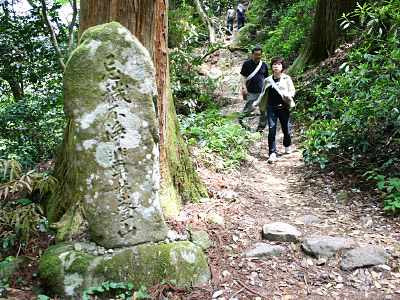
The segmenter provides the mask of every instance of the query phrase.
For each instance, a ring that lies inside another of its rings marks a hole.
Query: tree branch
[[[54,30],[47,15],[47,11],[46,2],[45,0],[40,0],[40,1],[42,5],[42,13],[46,24],[50,32],[52,42],[57,54],[57,58],[60,65],[63,71],[65,70],[65,65],[62,56],[61,51],[57,42]],[[31,5],[32,7],[32,1],[28,1]]]
[[[70,1],[71,6],[73,10],[73,14],[71,22],[69,25],[69,34],[68,53],[68,58],[69,58],[71,53],[72,53],[74,41],[74,34],[73,30],[75,26],[77,17],[77,2],[78,1],[74,0],[72,2]]]
[[[206,23],[209,30],[209,39],[211,44],[215,43],[215,31],[210,21],[210,19],[204,11],[200,1],[199,0],[195,0],[195,5],[201,19]]]

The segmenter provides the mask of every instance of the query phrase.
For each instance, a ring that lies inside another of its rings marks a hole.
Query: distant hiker
[[[236,11],[238,16],[238,30],[244,26],[245,16],[246,10],[240,3]]]
[[[235,11],[232,6],[229,10],[228,8],[227,15],[227,29],[230,29],[231,33],[233,30],[233,26],[235,14]]]
[[[213,15],[217,15],[221,16],[221,11],[220,4],[218,3],[216,3],[214,7]]]
[[[264,84],[260,96],[254,103],[254,107],[258,105],[260,106],[260,120],[257,131],[262,132],[265,128],[268,120],[269,129],[268,136],[269,156],[268,163],[273,163],[277,160],[276,143],[275,139],[276,135],[277,121],[279,119],[284,137],[283,142],[284,147],[287,154],[291,153],[291,135],[289,127],[290,117],[289,105],[285,104],[284,99],[292,99],[295,94],[295,88],[291,77],[282,72],[284,68],[284,59],[281,57],[273,57],[270,64],[273,74],[264,80]]]
[[[261,61],[262,52],[262,48],[259,46],[254,46],[252,49],[252,58],[244,62],[240,73],[241,77],[242,92],[243,98],[246,101],[245,106],[239,117],[239,123],[243,126],[243,118],[247,117],[254,110],[253,106],[253,102],[257,100],[262,90],[264,80],[268,75],[268,67],[266,63]]]

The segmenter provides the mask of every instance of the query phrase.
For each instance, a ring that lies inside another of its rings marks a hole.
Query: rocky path
[[[212,240],[206,251],[213,276],[210,284],[196,289],[181,299],[258,299],[278,300],[301,299],[400,299],[400,275],[399,271],[400,241],[400,228],[399,219],[389,217],[380,209],[378,199],[352,183],[352,177],[309,168],[303,164],[298,137],[301,128],[296,123],[292,126],[294,153],[281,155],[275,164],[268,164],[266,133],[261,141],[249,146],[249,162],[238,171],[230,173],[218,173],[199,164],[198,171],[211,197],[198,203],[185,206],[177,221],[173,222],[177,232],[205,230]],[[240,95],[232,92],[239,84],[239,69],[244,59],[243,54],[222,51],[214,54],[203,68],[203,72],[215,76],[225,74],[224,84],[215,96],[224,98],[224,113],[239,112],[244,105]],[[284,233],[269,232],[268,227],[277,222],[282,227],[274,228]],[[256,128],[258,115],[248,121],[252,129]],[[280,135],[277,141],[278,152],[284,152]]]

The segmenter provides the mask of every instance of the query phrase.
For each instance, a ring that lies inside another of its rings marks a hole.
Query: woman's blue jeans
[[[265,128],[267,119],[268,121],[269,129],[268,134],[268,138],[269,154],[276,153],[276,138],[277,120],[279,119],[284,137],[283,144],[285,147],[289,147],[291,144],[291,135],[289,126],[290,120],[290,110],[285,108],[279,109],[275,107],[268,106],[267,111],[260,111],[260,119],[259,126],[257,130],[261,131]]]

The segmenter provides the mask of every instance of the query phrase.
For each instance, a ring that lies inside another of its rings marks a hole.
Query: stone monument
[[[130,32],[118,23],[113,22],[90,28],[82,35],[79,46],[72,54],[67,64],[64,76],[64,100],[65,112],[69,120],[58,164],[62,170],[56,199],[66,199],[66,207],[82,206],[90,231],[90,241],[59,243],[48,248],[40,260],[39,268],[42,280],[49,290],[60,295],[72,296],[77,292],[82,292],[93,286],[100,286],[104,281],[132,283],[137,290],[142,285],[154,285],[165,279],[177,281],[184,284],[202,284],[208,281],[211,275],[206,259],[201,249],[192,242],[176,242],[167,239],[167,229],[158,200],[159,176],[157,105],[157,94],[154,68],[148,52]]]
[[[64,76],[64,108],[66,116],[72,121],[72,131],[73,141],[68,153],[77,179],[68,188],[71,194],[79,195],[93,239],[96,243],[107,248],[128,246],[162,240],[166,237],[167,228],[163,219],[158,197],[159,179],[158,126],[156,111],[157,93],[154,67],[149,53],[127,29],[115,22],[94,27],[86,31],[81,38],[79,46],[72,54],[67,64]]]

